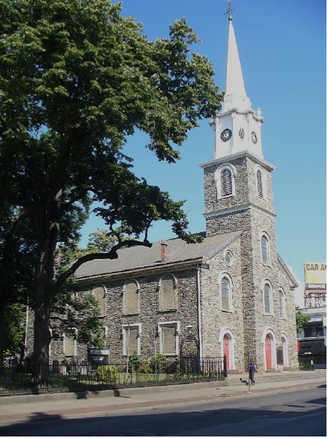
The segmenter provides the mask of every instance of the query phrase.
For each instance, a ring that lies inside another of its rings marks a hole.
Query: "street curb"
[[[70,392],[21,395],[9,395],[0,397],[0,406],[6,404],[25,403],[32,402],[53,401],[68,400],[87,399],[111,397],[122,397],[130,395],[135,395],[155,392],[159,393],[183,390],[196,390],[204,388],[208,388],[222,386],[228,386],[226,381],[210,381],[212,382],[185,383],[185,384],[161,386],[141,387],[116,389],[96,391]]]
[[[4,405],[24,403],[29,403],[68,400],[73,400],[103,398],[117,398],[156,392],[157,393],[178,392],[187,390],[190,391],[195,391],[208,388],[219,388],[226,389],[226,393],[236,395],[238,394],[262,392],[271,390],[276,391],[286,387],[303,387],[317,383],[327,383],[324,375],[317,376],[313,375],[306,377],[300,377],[297,383],[298,376],[294,375],[282,376],[280,380],[264,381],[260,381],[250,391],[236,379],[231,380],[227,379],[223,381],[195,382],[176,385],[140,387],[93,391],[54,393],[0,396],[0,406]],[[258,387],[262,384],[268,384],[272,386],[265,388]],[[289,386],[287,382],[293,382]],[[276,386],[280,384],[280,388]],[[241,390],[244,386],[244,391]]]

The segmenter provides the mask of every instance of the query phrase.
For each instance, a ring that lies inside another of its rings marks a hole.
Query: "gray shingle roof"
[[[221,251],[240,236],[241,231],[228,233],[218,234],[204,238],[201,243],[189,244],[180,239],[174,239],[166,240],[167,248],[167,256],[164,262],[161,262],[161,245],[164,241],[154,242],[151,248],[140,246],[122,249],[118,251],[118,258],[114,260],[95,260],[87,262],[80,266],[76,273],[76,277],[80,280],[100,276],[112,275],[139,269],[144,269],[159,266],[163,266],[174,263],[201,260],[205,262],[216,254]]]

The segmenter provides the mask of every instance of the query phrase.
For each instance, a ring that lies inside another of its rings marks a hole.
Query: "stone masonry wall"
[[[184,271],[169,271],[160,274],[128,278],[102,283],[106,288],[107,315],[102,318],[104,327],[107,327],[107,335],[103,349],[110,349],[110,361],[120,363],[124,360],[123,347],[122,326],[126,324],[141,324],[140,349],[140,355],[146,358],[155,354],[155,339],[156,341],[156,352],[160,353],[159,339],[155,337],[159,323],[170,322],[179,322],[178,342],[180,355],[198,354],[199,339],[197,291],[197,271],[195,267]],[[166,311],[159,311],[159,282],[164,273],[173,274],[177,281],[177,303],[176,310]],[[60,363],[65,359],[69,361],[76,360],[80,362],[88,359],[88,350],[87,345],[75,343],[76,354],[74,358],[65,356],[64,343],[64,337],[60,337],[51,341],[50,350],[50,362],[57,359]],[[123,287],[126,281],[132,279],[136,280],[140,286],[139,293],[139,300],[140,308],[138,313],[134,315],[124,315],[123,308]],[[33,312],[30,312],[30,320],[28,332],[28,345],[27,354],[31,356],[33,349]],[[90,293],[94,286],[101,285],[97,283],[87,285],[81,293]],[[186,326],[192,326],[191,331]]]
[[[233,354],[231,355],[233,359],[229,370],[235,370],[242,371],[244,366],[243,319],[242,287],[241,274],[240,239],[238,239],[214,257],[208,261],[208,268],[201,269],[201,305],[203,336],[203,356],[223,356],[223,337],[225,333],[229,334],[231,338]],[[221,281],[222,276],[227,274],[230,278],[232,283],[232,305],[230,310],[223,310],[221,304],[220,296],[221,292]],[[230,251],[233,256],[231,266],[227,264],[224,257],[227,251]]]
[[[288,346],[288,358],[285,357],[284,364],[289,367],[297,367],[295,316],[295,308],[293,300],[293,293],[290,288],[290,281],[278,264],[276,247],[275,224],[275,215],[273,209],[273,202],[271,168],[267,166],[260,167],[264,175],[265,197],[260,199],[257,195],[256,184],[256,172],[260,164],[246,156],[225,161],[233,164],[236,170],[235,187],[236,195],[218,201],[214,177],[215,170],[222,162],[215,162],[205,168],[205,202],[206,230],[208,234],[242,230],[240,255],[241,261],[243,317],[240,321],[244,332],[244,359],[246,364],[249,359],[254,359],[260,369],[265,369],[265,337],[267,333],[273,338],[275,347],[280,347],[282,334],[287,340]],[[269,282],[272,287],[273,310],[270,315],[264,314],[263,299],[263,290],[265,281]],[[263,265],[261,258],[261,236],[265,232],[269,239],[271,263],[267,266]],[[278,308],[280,286],[285,291],[287,317],[283,319],[279,317]],[[275,356],[273,353],[273,366],[276,367]]]

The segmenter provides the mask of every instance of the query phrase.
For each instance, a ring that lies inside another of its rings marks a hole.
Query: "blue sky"
[[[246,91],[255,110],[260,106],[264,120],[262,131],[264,158],[276,167],[273,175],[274,203],[277,215],[276,234],[278,252],[285,262],[292,267],[298,279],[303,282],[303,264],[307,262],[325,262],[326,258],[326,41],[326,0],[232,0],[233,20],[245,83]],[[188,139],[181,148],[181,160],[175,164],[158,163],[152,152],[145,149],[147,138],[139,134],[129,139],[125,152],[134,158],[135,174],[145,177],[149,183],[160,186],[162,190],[168,191],[174,200],[186,200],[185,207],[192,232],[205,230],[203,186],[203,172],[199,165],[213,158],[213,134],[208,121],[203,120],[199,127],[190,132]],[[216,73],[215,80],[220,89],[224,91],[228,26],[226,0],[123,0],[122,16],[132,16],[143,25],[145,34],[151,39],[168,36],[169,25],[176,19],[186,17],[188,23],[202,41],[193,47],[193,51],[206,55],[212,63]],[[172,237],[171,224],[163,222],[155,225],[150,232],[150,238],[154,241]],[[104,226],[93,214],[83,229],[82,245],[86,244],[89,233]]]

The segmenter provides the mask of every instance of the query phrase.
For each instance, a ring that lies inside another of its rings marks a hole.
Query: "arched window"
[[[263,299],[264,313],[268,314],[272,314],[272,291],[271,286],[268,282],[264,284],[263,295]]]
[[[231,281],[228,275],[223,275],[221,279],[220,285],[221,309],[224,310],[229,310],[230,312],[232,305],[232,290]]]
[[[266,265],[270,265],[270,256],[269,245],[269,241],[268,237],[264,234],[262,234],[261,239],[261,259],[263,264]]]
[[[159,311],[165,311],[176,310],[177,306],[177,299],[176,294],[177,286],[177,282],[174,276],[170,275],[166,275],[161,278],[159,285]]]
[[[232,194],[232,173],[230,169],[226,168],[222,170],[221,175],[221,197],[233,195]]]
[[[284,291],[281,287],[279,290],[279,317],[281,318],[285,318],[286,316],[286,299]]]
[[[228,164],[224,164],[217,169],[214,176],[216,182],[217,190],[217,197],[218,199],[235,195],[235,180],[236,170],[232,165]]]
[[[92,293],[98,305],[100,313],[101,318],[102,317],[106,316],[107,311],[106,300],[106,290],[104,286],[100,286],[93,288]]]
[[[258,197],[263,198],[263,186],[262,173],[260,169],[258,169],[257,172],[256,177],[257,175],[257,193]]]
[[[77,330],[75,329],[73,329],[73,333],[68,334],[64,334],[64,343],[63,348],[65,356],[76,356],[77,341],[76,338],[77,334]]]
[[[265,198],[266,196],[266,184],[265,173],[262,167],[258,165],[256,165],[254,170],[256,185],[256,193],[259,198]]]
[[[134,280],[130,280],[125,283],[123,290],[124,296],[123,300],[123,304],[124,314],[138,314],[139,312],[139,284]]]

